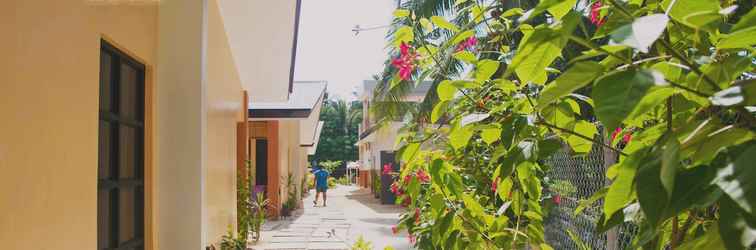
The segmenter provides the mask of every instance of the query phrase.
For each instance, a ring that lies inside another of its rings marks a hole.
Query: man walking
[[[323,205],[325,208],[326,204],[326,194],[328,187],[328,178],[330,174],[328,171],[322,168],[320,168],[314,172],[315,179],[316,195],[314,202],[313,200],[314,206],[317,206],[317,202],[321,193],[322,193],[323,199]]]

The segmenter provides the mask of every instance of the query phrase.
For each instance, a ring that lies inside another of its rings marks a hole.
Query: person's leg
[[[316,190],[316,196],[313,202],[313,206],[317,206],[317,202],[319,198],[320,194],[319,190]]]
[[[323,205],[325,208],[326,204],[327,197],[326,193],[327,195],[327,190],[323,190],[322,195],[323,193]]]

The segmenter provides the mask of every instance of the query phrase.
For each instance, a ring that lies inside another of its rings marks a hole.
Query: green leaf
[[[519,8],[509,8],[503,13],[502,13],[500,17],[503,18],[505,18],[517,15],[521,15],[524,13],[523,9]]]
[[[610,186],[607,192],[605,199],[604,204],[605,222],[614,214],[619,211],[632,200],[633,194],[633,182],[635,178],[637,169],[640,165],[642,161],[643,151],[632,155],[611,167],[617,169],[617,177]]]
[[[452,44],[457,44],[475,35],[475,30],[467,30],[465,31],[460,33],[454,36],[454,38],[451,43]]]
[[[673,194],[673,192],[675,185],[675,177],[677,173],[678,168],[680,168],[680,142],[675,138],[673,137],[668,139],[663,150],[662,155],[660,175],[659,175],[661,183],[665,190],[668,195],[667,200],[669,200]]]
[[[500,89],[504,92],[508,94],[509,94],[517,90],[517,87],[512,81],[504,79],[498,79],[494,82],[496,82],[496,85],[495,86]]]
[[[420,148],[420,143],[410,143],[405,146],[401,157],[402,161],[406,163],[411,161],[416,155]]]
[[[648,53],[649,48],[660,36],[665,29],[668,21],[669,21],[667,16],[662,14],[654,14],[638,18],[631,24],[622,26],[612,33],[612,40],[618,43],[632,47],[644,53]]]
[[[398,18],[405,17],[409,16],[410,15],[410,11],[405,9],[398,9],[393,12],[394,17]]]
[[[475,77],[476,81],[481,82],[487,81],[488,80],[494,75],[497,70],[499,66],[499,62],[497,61],[492,60],[488,59],[484,59],[484,60],[479,61],[476,65]]]
[[[754,214],[756,207],[756,181],[756,168],[753,166],[756,161],[756,144],[752,144],[748,146],[734,159],[725,166],[717,170],[717,176],[713,182],[723,190],[741,209],[750,214]]]
[[[543,109],[542,115],[545,121],[549,123],[558,127],[565,128],[573,127],[571,126],[575,121],[574,114],[571,109],[570,105],[566,102],[562,102],[556,105],[551,105]]]
[[[721,189],[709,183],[714,179],[715,169],[708,167],[698,167],[690,169],[683,169],[679,170],[675,178],[675,187],[671,197],[669,209],[666,216],[671,216],[679,213],[687,209],[694,207],[702,208],[707,207],[718,200],[722,195]]]
[[[649,156],[644,159],[642,164],[638,170],[636,177],[636,181],[635,185],[636,191],[641,208],[649,223],[655,227],[659,225],[664,218],[664,212],[667,208],[668,204],[668,195],[664,186],[661,182],[661,162],[656,152],[652,152]]]
[[[732,27],[730,31],[733,32],[739,31],[745,29],[752,28],[756,26],[756,9],[752,8],[746,15],[742,16],[738,22]]]
[[[719,151],[729,146],[738,144],[754,139],[754,133],[749,131],[732,126],[712,125],[695,134],[688,137],[682,142],[681,153],[682,158],[690,157],[693,163],[702,164],[708,164],[716,155]]]
[[[430,21],[438,27],[449,30],[454,32],[458,32],[459,28],[455,25],[447,21],[442,17],[438,16],[432,16]]]
[[[481,132],[481,136],[484,142],[485,142],[490,145],[491,144],[499,140],[501,136],[502,129],[497,127],[493,127],[495,128],[487,128],[482,130]]]
[[[551,14],[558,20],[562,19],[575,5],[577,1],[578,0],[564,0],[548,8],[547,11]]]
[[[542,0],[544,1],[539,1],[538,5],[534,8],[524,13],[523,16],[518,19],[518,22],[523,23],[539,15],[545,11],[553,8],[557,12],[561,12],[564,7],[559,5],[565,2],[573,2],[573,6],[575,1],[549,0]]]
[[[394,34],[394,38],[393,43],[395,47],[399,47],[400,46],[402,42],[407,43],[414,41],[414,33],[411,27],[409,26],[401,26]]]
[[[468,195],[464,194],[462,196],[463,203],[464,201],[465,206],[473,216],[478,217],[483,215],[484,211],[483,207],[474,199]]]
[[[652,87],[644,97],[640,101],[631,113],[625,118],[624,122],[633,125],[637,126],[642,127],[643,123],[643,119],[641,119],[643,115],[651,111],[656,107],[664,102],[668,98],[675,94],[674,89],[666,87]]]
[[[718,86],[723,89],[730,87],[733,81],[737,79],[740,75],[751,67],[751,57],[750,57],[733,53],[725,57],[704,65],[700,67],[701,71]],[[688,73],[686,79],[686,86],[704,93],[713,93],[715,90],[704,79],[697,74],[693,73]],[[686,96],[689,99],[694,100],[693,98]],[[709,103],[702,103],[703,106]]]
[[[511,198],[509,197],[511,190],[512,192],[513,183],[511,178],[505,178],[504,180],[499,183],[497,189],[497,193],[499,196],[501,200],[508,200]]]
[[[518,180],[523,187],[525,192],[531,199],[538,200],[540,199],[542,187],[540,181],[535,175],[535,165],[530,162],[526,161],[521,163],[516,167]]]
[[[575,135],[570,135],[567,140],[568,143],[571,147],[575,153],[582,154],[588,153],[592,149],[593,142],[577,136]],[[593,138],[598,131],[595,125],[589,122],[580,120],[582,121],[577,121],[574,127],[574,132],[581,135],[585,136],[589,138]]]
[[[713,249],[725,249],[725,246],[720,235],[720,233],[718,225],[714,224],[707,230],[703,236],[696,238],[681,245],[678,249],[683,250],[690,250]]]
[[[538,84],[543,84],[547,79],[547,73],[544,68],[549,67],[554,60],[561,55],[561,51],[567,41],[560,34],[550,29],[543,27],[535,29],[529,36],[521,41],[521,47],[517,52],[511,63],[509,68],[513,68],[516,74],[523,83],[532,82]]]
[[[746,48],[750,48],[756,44],[756,27],[752,27],[750,28],[741,30],[730,34],[721,39],[717,45],[718,49],[727,49]]]
[[[468,143],[473,134],[472,126],[465,126],[463,127],[459,127],[455,129],[451,133],[449,136],[449,141],[453,148],[458,150],[459,149],[465,147]]]
[[[426,32],[430,32],[433,31],[434,28],[432,23],[426,18],[421,18],[419,21],[421,25],[425,30]]]
[[[389,88],[392,89],[396,86],[400,84],[402,81],[398,74],[398,73],[392,76],[389,83]]]
[[[553,102],[557,99],[567,95],[576,90],[584,86],[600,75],[604,70],[603,66],[595,62],[589,61],[576,63],[551,83],[545,86],[538,99],[536,109],[541,110],[548,104]]]
[[[471,16],[476,23],[480,23],[485,17],[484,14],[484,8],[480,5],[477,4],[473,6],[470,11]]]
[[[663,8],[667,11],[672,18],[681,23],[691,28],[700,29],[711,30],[713,25],[722,18],[719,12],[720,9],[718,0],[664,0],[662,4]],[[669,9],[671,3],[675,4],[670,8]]]
[[[440,101],[446,101],[450,100],[454,98],[457,92],[457,87],[453,86],[451,81],[449,80],[445,80],[438,84],[437,89],[437,93]]]
[[[434,107],[431,113],[431,122],[436,123],[445,113],[447,108],[450,103],[447,99],[442,101],[438,102]]]
[[[720,216],[719,225],[720,235],[728,249],[747,249],[755,243],[756,243],[756,220],[753,219],[753,215],[739,208],[737,204],[731,200],[725,197],[720,202]]]
[[[651,72],[646,70],[628,70],[613,73],[605,76],[597,80],[594,86],[592,94],[596,106],[595,111],[598,118],[606,127],[608,131],[612,131],[619,126],[624,118],[632,112],[646,93],[654,84],[654,79]]]
[[[477,57],[472,52],[466,51],[460,51],[453,54],[453,57],[458,60],[472,64],[475,64],[476,60],[477,62]]]

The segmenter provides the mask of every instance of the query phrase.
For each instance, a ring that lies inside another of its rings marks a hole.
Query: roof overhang
[[[323,121],[319,121],[317,125],[316,129],[314,133],[314,137],[312,141],[309,145],[301,145],[307,149],[308,156],[309,155],[314,155],[316,152],[321,134],[324,122]]]
[[[267,102],[252,100],[249,105],[248,118],[251,121],[282,120],[310,120],[313,132],[319,117],[320,109],[324,100],[327,84],[326,82],[305,82],[303,83],[295,83],[293,88],[294,90],[288,101],[280,102]]]
[[[232,55],[243,88],[248,91],[251,100],[271,102],[276,101],[286,101],[293,90],[293,77],[296,53],[301,0],[252,1],[248,0],[220,0],[219,4],[220,10]]]

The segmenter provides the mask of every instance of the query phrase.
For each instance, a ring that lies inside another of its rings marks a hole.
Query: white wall
[[[288,97],[293,42],[294,40],[296,5],[297,0],[220,0],[220,9],[224,18],[230,44],[242,84],[249,91],[250,101],[257,102],[286,101]]]

